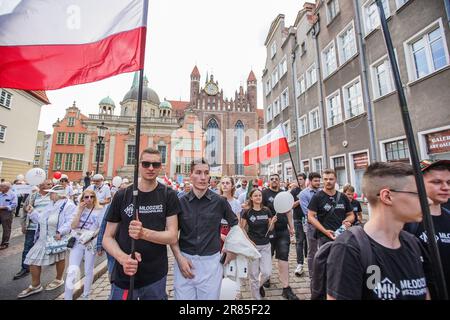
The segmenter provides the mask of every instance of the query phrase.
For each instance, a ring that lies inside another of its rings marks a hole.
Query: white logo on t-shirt
[[[134,212],[133,207],[134,209],[133,204],[130,204],[129,206],[124,209],[124,213],[129,217],[131,218],[133,215],[133,210]]]
[[[249,219],[253,224],[256,220],[256,217],[253,215],[252,216],[251,215]]]
[[[379,299],[385,300],[389,300],[396,299],[397,295],[400,293],[400,289],[393,283],[387,278],[386,278],[381,281],[381,282],[377,283],[377,284],[373,290],[377,295]]]

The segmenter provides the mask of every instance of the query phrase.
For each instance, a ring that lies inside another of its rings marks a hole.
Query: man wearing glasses
[[[156,179],[161,171],[161,153],[157,150],[149,148],[141,152],[139,169],[141,178],[138,185],[138,216],[133,221],[133,186],[118,191],[113,200],[107,218],[107,224],[102,245],[108,253],[113,256],[118,263],[115,264],[112,276],[111,300],[127,300],[130,276],[135,275],[135,289],[133,293],[134,299],[147,300],[167,300],[166,285],[168,266],[167,245],[176,243],[178,234],[178,220],[177,216],[180,212],[179,200],[174,190],[158,183]],[[135,239],[135,260],[131,256],[131,238]]]
[[[263,199],[263,206],[267,207],[271,210],[275,220],[274,235],[270,240],[272,248],[272,253],[278,260],[279,278],[283,287],[282,294],[283,297],[289,300],[299,300],[289,285],[289,267],[288,260],[289,256],[290,240],[291,235],[294,233],[294,228],[292,216],[292,211],[285,213],[277,213],[274,208],[274,200],[277,194],[281,192],[280,187],[280,178],[278,174],[272,174],[269,178],[270,181],[269,188],[262,191]],[[266,288],[270,287],[270,279],[263,284]]]
[[[363,238],[357,239],[353,232],[346,231],[332,244],[327,261],[326,271],[327,287],[327,299],[332,300],[338,299],[353,300],[424,300],[429,298],[422,254],[419,240],[409,233],[402,230],[405,223],[422,221],[422,214],[412,166],[404,163],[377,163],[370,164],[363,176],[362,188],[371,206],[371,216],[368,222],[364,225],[362,236],[369,242],[371,252],[369,261],[364,262],[359,243],[363,243]]]
[[[100,206],[101,204],[104,208],[104,212],[106,212],[107,206],[111,201],[111,192],[109,187],[105,184],[104,183],[104,177],[100,174],[95,174],[92,179],[93,184],[86,188],[92,190],[96,193]]]
[[[336,174],[334,170],[330,169],[326,169],[323,173],[324,188],[313,196],[308,207],[308,222],[312,224],[315,227],[318,240],[318,248],[327,242],[336,240],[335,231],[342,226],[348,228],[352,225],[354,218],[353,209],[347,197],[335,189],[336,179]]]

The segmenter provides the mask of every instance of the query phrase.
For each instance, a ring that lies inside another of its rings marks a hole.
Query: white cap
[[[92,180],[104,180],[104,177],[100,174],[95,174],[92,178]]]
[[[63,195],[63,196],[67,195],[65,187],[60,185],[57,185],[52,188],[44,191],[51,193],[55,193],[59,195]]]

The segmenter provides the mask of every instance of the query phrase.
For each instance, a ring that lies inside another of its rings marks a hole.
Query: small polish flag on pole
[[[9,6],[5,3],[0,2],[0,87],[28,90],[48,90],[97,81],[118,74],[143,69],[147,11],[146,0],[20,0],[16,6]]]
[[[275,128],[267,134],[257,141],[245,147],[243,153],[244,162],[244,166],[247,166],[257,164],[278,156],[289,152],[289,145],[285,134],[281,124]]]

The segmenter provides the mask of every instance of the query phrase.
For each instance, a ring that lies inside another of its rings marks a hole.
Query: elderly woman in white
[[[39,224],[38,239],[27,255],[25,261],[30,267],[32,282],[30,286],[19,294],[17,298],[23,298],[39,292],[44,291],[40,279],[42,266],[47,266],[55,263],[57,272],[56,279],[51,282],[46,286],[45,290],[53,290],[64,284],[63,276],[65,267],[65,251],[57,253],[49,253],[48,246],[48,239],[60,240],[60,239],[71,232],[71,223],[76,210],[75,203],[67,198],[66,191],[63,186],[58,185],[46,191],[50,194],[51,203],[41,211],[36,210],[30,206],[27,209],[30,219],[34,222]]]

